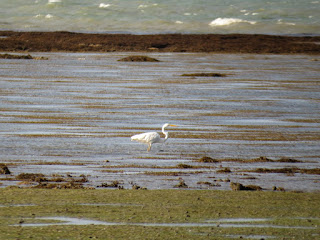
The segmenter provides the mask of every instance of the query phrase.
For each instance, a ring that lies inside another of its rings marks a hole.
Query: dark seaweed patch
[[[256,157],[258,158],[248,159],[234,158],[216,159],[206,156],[204,156],[197,160],[194,161],[201,162],[211,163],[226,162],[240,162],[244,163],[263,162],[274,162],[293,163],[301,163],[301,161],[291,158],[287,157],[283,157],[279,159],[275,160],[269,158],[264,156]]]
[[[207,156],[203,156],[205,157],[202,157],[196,161],[200,162],[211,163],[216,163],[220,161]]]
[[[260,191],[263,189],[259,186],[253,185],[249,185],[245,186],[239,183],[230,182],[230,186],[233,191],[239,191],[243,190],[248,191]]]
[[[230,173],[233,172],[229,169],[231,168],[226,167],[225,168],[217,170],[216,173]]]
[[[183,74],[180,76],[189,77],[224,77],[228,76],[226,74],[218,73],[192,73],[188,74]]]
[[[301,174],[302,173],[309,174],[313,174],[320,175],[320,168],[316,168],[312,169],[300,169]]]
[[[17,176],[16,177],[17,180],[31,181],[36,182],[41,182],[48,181],[45,177],[45,175],[43,174],[27,173],[22,173]]]
[[[157,59],[146,56],[130,56],[123,58],[118,60],[118,61],[133,62],[159,62],[159,60],[157,60]]]
[[[284,168],[274,169],[262,168],[258,168],[250,171],[253,171],[251,172],[262,173],[281,173],[292,174],[297,173],[299,169],[297,168]]]
[[[11,174],[11,173],[8,167],[4,164],[0,163],[0,174]]]
[[[112,188],[120,188],[121,186],[120,187],[120,182],[116,180],[114,182],[113,180],[110,184],[108,183],[103,183],[97,187]]]
[[[181,179],[180,178],[179,183],[180,184],[174,185],[174,188],[188,188],[188,186],[183,179]]]
[[[48,58],[44,57],[32,57],[30,54],[26,55],[21,55],[5,54],[0,54],[0,59],[18,59],[33,60],[31,59],[38,60],[48,60]]]
[[[186,164],[178,164],[176,167],[181,169],[194,168],[193,166]]]
[[[26,55],[20,55],[4,54],[0,54],[0,58],[5,59],[33,59],[33,58],[30,54]]]
[[[297,173],[312,174],[320,175],[320,168],[306,169],[302,169],[295,167],[291,167],[293,168],[280,168],[276,169],[260,168],[255,169],[251,170],[247,170],[248,172],[265,173],[278,173],[293,174]]]

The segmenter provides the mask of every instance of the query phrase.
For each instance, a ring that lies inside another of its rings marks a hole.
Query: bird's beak
[[[177,127],[177,125],[175,125],[169,124],[169,126]]]

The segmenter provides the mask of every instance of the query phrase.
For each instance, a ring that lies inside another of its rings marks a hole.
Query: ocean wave
[[[111,4],[100,3],[99,8],[107,8],[111,6]]]
[[[61,2],[63,1],[61,0],[48,0],[48,4],[62,3]]]
[[[233,24],[241,23],[256,24],[256,21],[250,21],[237,18],[218,18],[214,20],[210,23],[208,24],[212,27],[219,26],[227,26]]]
[[[192,0],[185,0],[183,4],[167,0],[159,1],[141,0],[137,1],[127,0],[102,0],[88,1],[54,0],[43,0],[23,1],[1,0],[0,7],[5,10],[0,15],[0,29],[4,30],[51,31],[101,32],[115,32],[146,33],[150,34],[157,33],[223,33],[292,34],[320,34],[319,21],[319,0],[301,1],[294,1],[290,4],[286,1],[271,1],[267,5],[266,1],[247,0],[236,0],[239,4],[230,5],[229,1],[222,1],[217,5],[210,0],[203,0],[196,2]]]

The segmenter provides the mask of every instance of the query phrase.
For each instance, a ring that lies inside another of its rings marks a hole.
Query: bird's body
[[[135,135],[131,137],[131,141],[137,141],[148,145],[148,147],[147,151],[150,151],[153,143],[164,143],[168,138],[168,132],[166,132],[164,131],[166,127],[171,126],[177,126],[175,125],[167,124],[167,123],[163,125],[162,130],[162,131],[165,136],[165,138],[161,138],[159,134],[156,132],[148,132]]]

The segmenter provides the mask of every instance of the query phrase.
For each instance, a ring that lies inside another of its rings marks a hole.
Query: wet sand
[[[285,36],[263,35],[228,34],[224,35],[214,34],[167,34],[145,35],[119,34],[95,34],[64,32],[24,32],[0,31],[0,51],[13,51],[46,52],[67,51],[76,52],[135,52],[139,51],[150,52],[204,52],[227,53],[283,54],[320,54],[320,36]]]
[[[192,53],[147,53],[148,56],[159,60],[159,62],[123,62],[117,61],[131,55],[137,55],[142,53],[81,53],[44,52],[40,53],[29,53],[34,59],[1,59],[1,128],[0,133],[2,162],[8,166],[12,174],[1,174],[1,186],[16,185],[23,187],[45,186],[67,188],[72,187],[105,188],[109,186],[129,188],[168,189],[207,189],[230,190],[230,182],[260,186],[263,190],[312,191],[319,190],[319,105],[319,63],[316,56],[304,55],[272,55]],[[130,136],[147,131],[159,131],[165,121],[179,126],[169,129],[169,139],[166,145],[155,145],[148,154],[146,145],[130,142]],[[44,175],[35,179],[16,178],[23,173]],[[204,155],[217,160],[213,162],[198,162]],[[278,161],[285,157],[298,161]],[[200,73],[221,73],[219,75]]]

